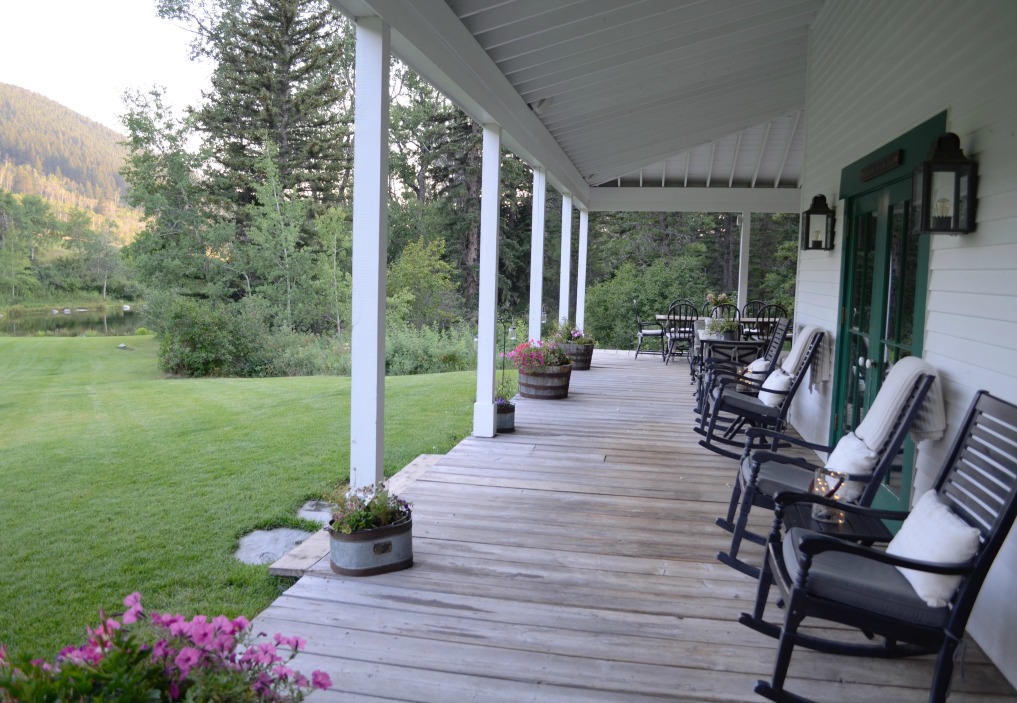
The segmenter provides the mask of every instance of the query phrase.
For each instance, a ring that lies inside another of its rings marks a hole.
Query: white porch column
[[[473,435],[480,437],[493,437],[496,433],[496,408],[494,403],[497,287],[500,187],[500,167],[501,131],[498,125],[485,125],[483,135],[482,177],[481,192],[479,276],[477,392],[474,408]]]
[[[385,301],[387,234],[387,200],[389,100],[388,94],[390,29],[379,17],[366,17],[358,20],[356,30],[356,50],[354,170],[357,176],[354,182],[352,273],[352,337],[350,482],[353,489],[383,481],[384,387],[385,357]]]
[[[748,302],[748,287],[749,267],[750,245],[750,232],[751,212],[742,212],[740,216],[741,222],[741,226],[739,250],[739,268],[737,298],[737,305],[739,310],[743,309],[744,305]]]
[[[531,248],[528,339],[541,339],[541,333],[543,298],[542,290],[545,228],[546,180],[546,170],[538,165],[533,171],[533,190],[531,228]]]
[[[579,219],[579,248],[577,260],[577,293],[575,323],[577,328],[585,329],[585,299],[588,241],[588,211],[580,208]]]
[[[569,304],[570,282],[571,246],[572,202],[572,195],[563,194],[562,211],[560,280],[559,307],[558,317],[555,321],[556,325],[569,318],[570,305]]]

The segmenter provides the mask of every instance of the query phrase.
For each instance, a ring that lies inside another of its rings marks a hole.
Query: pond
[[[131,335],[142,323],[142,316],[134,310],[111,306],[107,309],[67,308],[44,310],[14,311],[0,311],[4,314],[0,319],[0,336],[35,336],[40,333],[67,336],[74,336],[86,334],[115,336],[120,335]]]

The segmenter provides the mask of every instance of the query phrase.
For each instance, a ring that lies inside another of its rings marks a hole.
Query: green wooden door
[[[922,353],[928,262],[928,239],[910,233],[911,178],[905,178],[870,192],[851,197],[847,204],[848,226],[841,293],[841,309],[835,377],[834,407],[831,436],[835,439],[856,428],[865,416],[892,365],[901,358]],[[889,475],[875,504],[906,509],[910,491],[913,463],[913,448],[909,443],[897,467]]]

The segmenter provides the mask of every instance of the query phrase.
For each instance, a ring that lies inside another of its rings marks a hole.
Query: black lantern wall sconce
[[[937,139],[927,159],[913,171],[912,230],[916,233],[939,233],[960,234],[972,232],[975,228],[975,213],[977,178],[977,162],[966,157],[961,149],[959,137],[953,133],[945,133]]]
[[[802,250],[830,250],[834,248],[834,235],[835,213],[833,209],[829,207],[825,195],[820,194],[813,197],[810,207],[802,213],[801,235],[802,239],[801,246]]]

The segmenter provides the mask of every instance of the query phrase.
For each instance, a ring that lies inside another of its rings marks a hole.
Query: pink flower
[[[328,674],[319,670],[312,671],[312,686],[317,689],[326,690],[331,687],[332,682]]]
[[[210,623],[199,621],[196,617],[191,624],[191,639],[197,645],[204,646],[212,643],[215,637],[215,627]]]
[[[250,625],[250,623],[245,617],[241,616],[232,620],[232,624],[234,629],[234,633],[240,632],[247,629]]]
[[[153,659],[159,659],[171,657],[175,654],[175,650],[168,646],[167,640],[158,640],[153,648],[152,655]]]
[[[141,593],[136,591],[128,595],[123,601],[125,606],[132,608],[136,606],[140,606],[141,597]]]
[[[276,633],[274,636],[274,640],[277,645],[291,647],[294,651],[298,651],[306,646],[306,640],[303,639],[297,636],[289,637],[284,636],[280,633]]]
[[[275,676],[284,681],[290,679],[288,678],[294,674],[293,670],[287,667],[282,665],[278,665],[271,670],[275,675]]]
[[[282,660],[277,654],[276,647],[269,643],[262,643],[246,649],[241,661],[253,661],[257,664],[264,665],[270,665]]]
[[[199,662],[201,657],[200,650],[190,647],[183,647],[174,660],[174,664],[178,667],[182,678],[187,676],[191,668]]]

